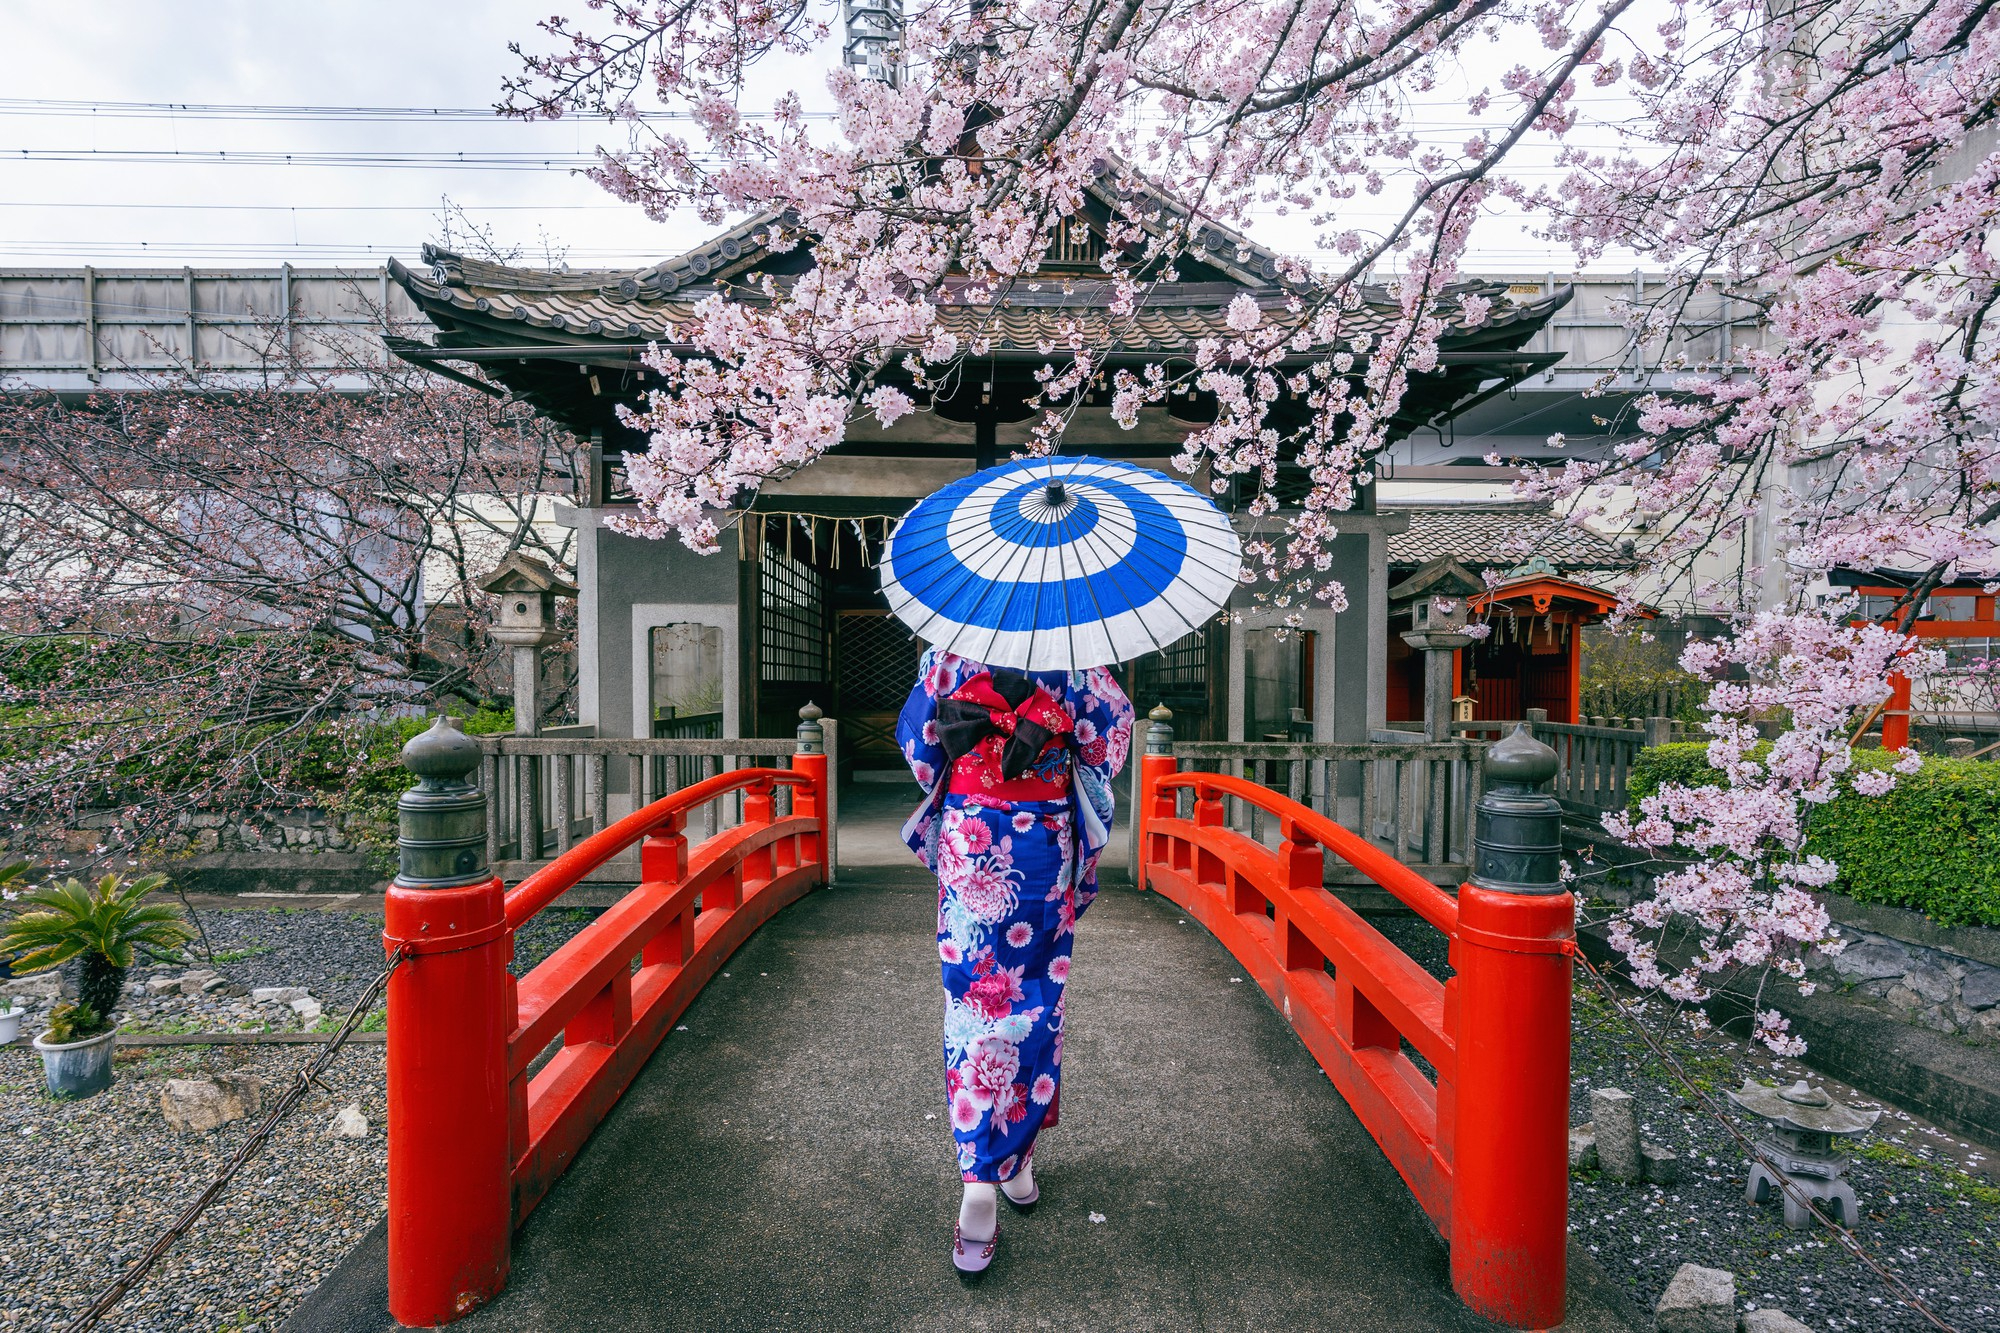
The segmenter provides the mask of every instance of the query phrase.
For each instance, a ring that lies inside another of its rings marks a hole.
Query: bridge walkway
[[[1037,1149],[1044,1201],[1030,1217],[1002,1210],[1002,1248],[981,1286],[961,1287],[946,1256],[958,1191],[941,1091],[938,984],[932,946],[936,883],[897,855],[893,824],[907,791],[860,787],[843,792],[842,882],[787,909],[752,938],[696,1001],[564,1178],[516,1236],[508,1290],[457,1327],[466,1330],[1018,1330],[1482,1330],[1495,1327],[1464,1309],[1450,1291],[1444,1248],[1392,1168],[1288,1026],[1223,948],[1164,899],[1135,892],[1115,874],[1080,929],[1070,995],[1063,1119]],[[322,1333],[385,1330],[378,1235],[287,1326]],[[1615,1307],[1574,1290],[1569,1330],[1624,1330]]]

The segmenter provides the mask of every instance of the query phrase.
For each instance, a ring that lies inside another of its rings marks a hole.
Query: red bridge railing
[[[725,772],[659,799],[572,847],[509,891],[484,870],[484,795],[461,780],[479,761],[477,746],[429,731],[406,751],[405,763],[426,780],[402,801],[404,868],[387,896],[384,944],[406,956],[389,985],[389,1299],[391,1314],[404,1326],[430,1327],[460,1318],[499,1292],[508,1272],[511,1233],[559,1178],[697,993],[744,940],[780,909],[828,880],[828,761],[819,744],[818,710],[811,710],[790,768],[758,767]],[[518,981],[509,973],[514,931],[588,876],[636,847],[641,883]],[[685,833],[690,812],[741,792],[742,822],[691,847]],[[779,792],[790,791],[789,813],[779,813]]]
[[[1260,784],[1225,775],[1177,772],[1163,710],[1157,710],[1141,773],[1138,875],[1142,886],[1165,895],[1207,928],[1238,959],[1292,1026],[1391,1162],[1450,1248],[1453,1288],[1471,1309],[1518,1328],[1551,1328],[1564,1320],[1570,1025],[1570,960],[1574,950],[1574,905],[1553,872],[1559,809],[1544,796],[1549,846],[1525,848],[1505,803],[1517,798],[1489,760],[1489,793],[1479,808],[1480,863],[1517,869],[1538,855],[1546,869],[1465,884],[1454,899],[1379,848],[1330,819]],[[1324,886],[1325,855],[1331,851],[1446,936],[1454,977],[1438,981]],[[1275,850],[1225,825],[1225,799],[1246,801],[1272,817],[1282,840]],[[1179,815],[1182,792],[1193,796],[1190,817]]]

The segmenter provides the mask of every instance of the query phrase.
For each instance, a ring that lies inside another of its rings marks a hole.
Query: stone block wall
[[[337,817],[316,808],[278,810],[235,808],[182,813],[173,830],[158,840],[140,869],[166,873],[183,889],[196,892],[285,892],[352,893],[378,890],[388,877],[367,848]],[[104,831],[87,816],[75,828],[32,832],[15,843],[41,862],[57,848],[80,865],[87,862],[104,843]],[[0,842],[0,858],[8,850]]]
[[[1975,926],[1942,927],[1915,911],[1857,901],[1839,894],[1827,894],[1825,904],[1849,946],[1836,956],[1813,955],[1806,960],[1812,981],[1872,1003],[1899,1020],[1940,1032],[2000,1045],[2000,929]],[[1650,891],[1650,880],[1667,864],[1621,846],[1600,831],[1571,828],[1565,834],[1589,845],[1589,893],[1617,904],[1629,904]]]
[[[2000,1041],[2000,966],[1955,951],[1849,922],[1842,927],[1850,942],[1845,950],[1832,956],[1815,955],[1808,965],[1819,979],[1882,1000],[1904,1020],[1943,1033],[1964,1034],[1990,1041]],[[1958,928],[1953,933],[1980,928]]]
[[[162,850],[172,853],[283,852],[310,854],[323,851],[355,851],[360,849],[333,818],[315,808],[281,811],[256,811],[192,812],[181,815],[176,831],[162,839]]]

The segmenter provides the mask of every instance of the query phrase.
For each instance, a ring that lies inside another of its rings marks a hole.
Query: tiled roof
[[[644,269],[637,274],[610,271],[546,272],[485,263],[426,246],[426,272],[391,261],[391,273],[428,312],[465,317],[477,325],[519,325],[527,340],[583,343],[669,341],[674,326],[692,318],[695,302],[717,290],[712,282],[698,289],[675,285],[673,296],[664,294]],[[966,345],[983,336],[998,350],[1045,354],[1074,335],[1089,345],[1136,352],[1186,350],[1200,337],[1233,337],[1224,321],[1225,306],[1246,288],[1224,282],[1163,284],[1151,288],[1141,309],[1130,319],[1113,320],[1106,311],[1109,284],[1099,281],[1045,282],[1037,292],[1017,290],[994,305],[940,307],[941,323]],[[1568,299],[1568,289],[1519,304],[1508,299],[1504,284],[1467,282],[1453,289],[1457,297],[1476,292],[1493,303],[1487,318],[1473,330],[1454,312],[1447,318],[1446,347],[1470,344],[1511,351]],[[1385,290],[1364,288],[1364,303],[1341,322],[1345,336],[1376,335],[1393,325],[1397,308]],[[1288,299],[1280,288],[1250,289],[1261,305],[1277,310]],[[456,345],[474,345],[491,340],[472,337]]]
[[[1281,256],[1234,230],[1208,219],[1190,226],[1187,210],[1176,200],[1119,160],[1099,159],[1093,177],[1085,187],[1087,194],[1106,210],[1135,221],[1142,230],[1157,237],[1179,228],[1190,234],[1190,256],[1248,286],[1279,281],[1284,267]],[[767,242],[774,228],[797,235],[792,214],[767,212],[751,218],[686,252],[620,278],[620,285],[633,297],[644,291],[663,296],[711,278],[732,278],[770,257]]]
[[[1391,566],[1414,567],[1441,556],[1452,556],[1470,567],[1512,569],[1539,554],[1561,571],[1632,569],[1638,562],[1622,554],[1613,543],[1586,528],[1569,524],[1564,517],[1538,505],[1401,507],[1384,511],[1409,513],[1409,530],[1388,537],[1388,561]]]

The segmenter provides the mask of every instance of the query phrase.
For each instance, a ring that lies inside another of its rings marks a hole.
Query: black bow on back
[[[939,737],[947,757],[947,771],[963,755],[972,751],[982,740],[1000,730],[990,707],[977,702],[948,696],[939,703],[937,722]],[[1013,731],[1001,755],[1001,773],[1004,780],[1015,780],[1028,770],[1053,734],[1039,723],[1017,715]],[[993,690],[1013,711],[1018,709],[1036,693],[1036,684],[1021,672],[995,668],[988,673]]]

